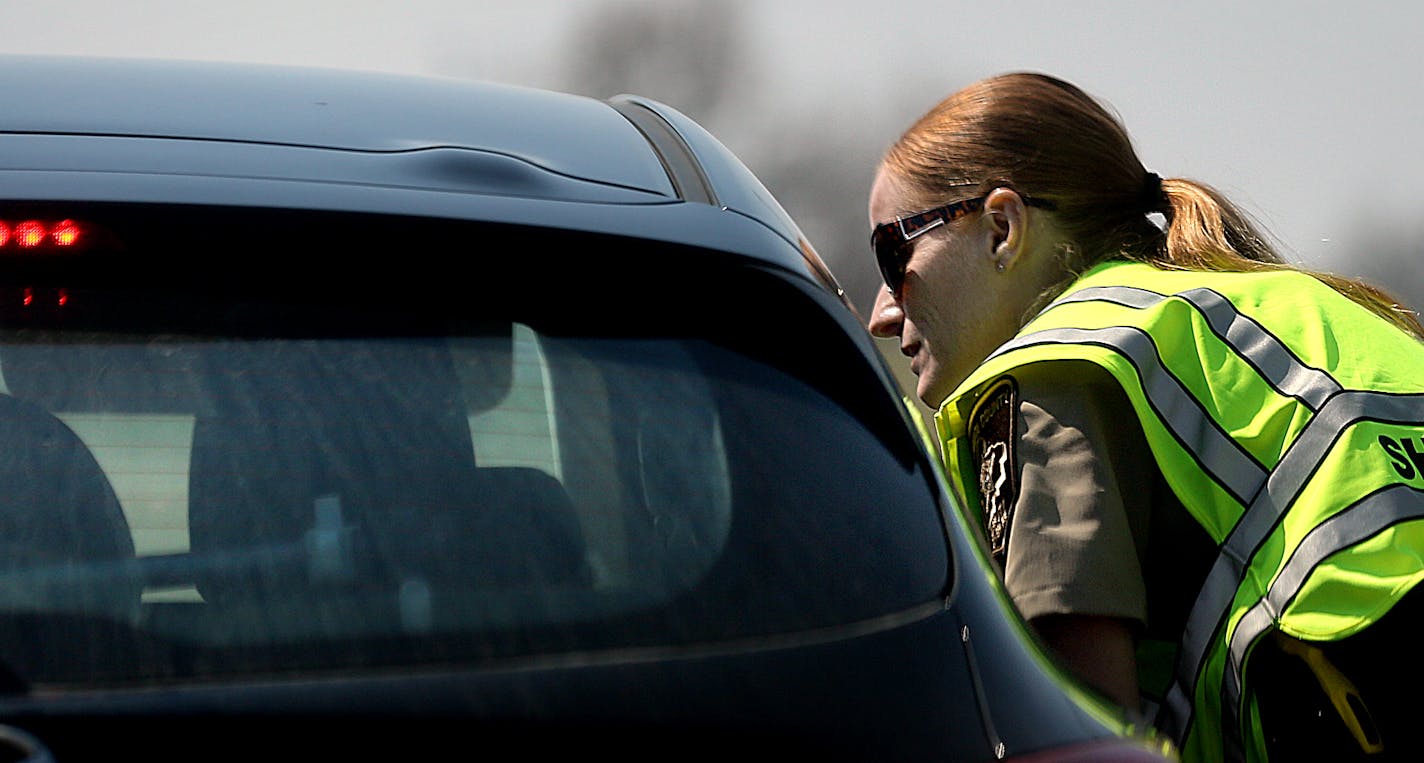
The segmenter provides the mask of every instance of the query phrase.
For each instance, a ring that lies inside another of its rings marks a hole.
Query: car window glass
[[[148,283],[67,287],[65,310],[27,311],[0,299],[0,475],[11,488],[1,509],[0,663],[33,685],[187,681],[228,674],[306,673],[451,660],[477,662],[553,652],[704,644],[862,622],[942,596],[949,567],[938,501],[893,396],[816,303],[765,272],[711,269],[706,274],[751,301],[784,301],[783,329],[802,340],[792,345],[754,320],[709,320],[716,307],[652,293],[639,307],[668,319],[645,325],[580,294],[555,290],[516,302],[430,299],[439,309],[385,306],[359,289],[151,290]]]

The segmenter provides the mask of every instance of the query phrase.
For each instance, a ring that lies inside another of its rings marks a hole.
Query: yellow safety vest
[[[969,453],[967,421],[977,399],[994,380],[1026,364],[1068,359],[1093,361],[1109,372],[1126,392],[1158,465],[1182,504],[1218,544],[1219,553],[1191,612],[1179,650],[1175,680],[1160,710],[1159,725],[1175,737],[1186,760],[1221,760],[1234,745],[1253,759],[1264,754],[1254,706],[1241,682],[1253,646],[1274,629],[1308,642],[1341,640],[1376,622],[1424,576],[1424,345],[1306,273],[1287,271],[1232,273],[1161,270],[1141,263],[1111,262],[1093,268],[983,363],[946,401],[934,417],[946,466],[970,511],[979,511],[974,458]]]

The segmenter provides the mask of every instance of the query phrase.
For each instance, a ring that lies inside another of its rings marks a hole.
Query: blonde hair
[[[1169,269],[1244,271],[1291,269],[1306,272],[1422,341],[1424,329],[1416,316],[1381,289],[1357,279],[1301,268],[1287,263],[1264,238],[1247,214],[1210,186],[1183,178],[1160,179],[1143,166],[1122,123],[1098,101],[1070,83],[1040,73],[1016,72],[981,80],[946,98],[918,120],[885,152],[884,168],[906,182],[926,208],[964,196],[966,184],[984,193],[1001,186],[1054,203],[1057,223],[1068,235],[1062,253],[1066,275],[1055,291],[1067,286],[1075,275],[1106,259],[1130,259]],[[1147,216],[1159,212],[1166,222],[1161,228]]]

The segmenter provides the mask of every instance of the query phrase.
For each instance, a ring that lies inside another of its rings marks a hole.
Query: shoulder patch
[[[976,403],[971,414],[968,433],[971,450],[978,467],[978,484],[984,515],[983,519],[992,554],[1002,565],[1006,550],[1014,507],[1017,498],[1016,459],[1018,398],[1016,382],[1011,376],[1004,376],[993,382]]]

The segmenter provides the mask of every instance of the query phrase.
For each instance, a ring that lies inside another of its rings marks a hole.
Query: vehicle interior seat
[[[476,470],[479,509],[454,515],[465,519],[452,533],[473,543],[466,557],[473,570],[475,585],[511,589],[563,585],[586,586],[591,583],[591,570],[586,558],[582,532],[573,502],[562,484],[546,472],[530,467],[507,466],[503,467],[483,467]]]
[[[44,355],[19,344],[0,349],[4,372],[0,409],[0,548],[0,651],[5,661],[0,683],[19,691],[14,675],[83,675],[112,669],[130,656],[132,626],[140,616],[143,581],[134,563],[135,548],[127,519],[107,475],[83,440],[50,409],[59,409],[54,391],[63,391]]]
[[[35,403],[0,394],[0,485],[0,568],[7,570],[7,585],[0,587],[0,607],[7,609],[25,606],[25,598],[34,597],[34,605],[49,609],[73,607],[76,614],[132,618],[139,609],[142,583],[130,565],[135,552],[128,524],[111,484],[91,452],[76,434],[56,416]]]
[[[492,586],[514,586],[557,575],[577,579],[585,567],[582,542],[572,504],[557,481],[537,470],[512,467],[478,468],[469,429],[469,409],[447,349],[440,340],[363,341],[334,343],[279,342],[227,347],[210,372],[211,407],[195,421],[189,483],[190,550],[208,570],[197,581],[198,591],[210,605],[254,607],[272,614],[283,600],[295,607],[370,606],[376,601],[401,606],[400,597],[413,588],[438,596]]]

